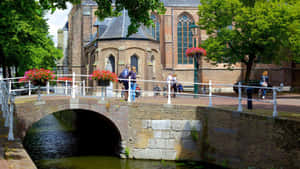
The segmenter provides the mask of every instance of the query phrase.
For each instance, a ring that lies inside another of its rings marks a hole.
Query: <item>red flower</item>
[[[90,75],[90,79],[97,80],[107,80],[115,82],[119,81],[118,80],[118,78],[116,74],[112,72],[105,70],[99,71],[101,70],[96,70]]]
[[[58,80],[61,81],[71,81],[74,80],[70,77],[59,77]]]
[[[206,50],[200,47],[195,48],[193,47],[194,48],[189,48],[187,49],[185,54],[187,55],[185,56],[189,56],[192,57],[197,54],[199,54],[204,56],[208,55],[207,54]]]
[[[20,82],[31,81],[37,81],[35,80],[44,81],[53,80],[55,77],[54,72],[52,71],[41,68],[42,69],[32,69],[25,72],[24,77],[19,80]]]

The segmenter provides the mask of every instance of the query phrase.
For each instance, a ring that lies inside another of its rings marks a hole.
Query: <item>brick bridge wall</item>
[[[139,159],[152,159],[181,160],[186,159],[201,160],[212,163],[226,165],[233,168],[242,168],[255,167],[260,168],[275,169],[279,168],[290,169],[300,168],[300,122],[282,119],[274,119],[267,117],[221,110],[221,109],[188,106],[172,105],[172,106],[153,104],[139,103],[128,104],[124,102],[113,100],[104,103],[100,103],[95,99],[82,98],[75,100],[63,98],[59,99],[45,99],[45,104],[37,104],[33,101],[27,102],[20,102],[16,101],[16,113],[19,129],[24,136],[27,129],[35,122],[47,114],[66,109],[84,109],[97,112],[109,118],[116,126],[119,130],[122,137],[123,143],[129,150],[129,157]]]

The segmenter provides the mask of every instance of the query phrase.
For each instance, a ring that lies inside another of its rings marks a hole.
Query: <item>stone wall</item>
[[[181,106],[175,106],[170,107],[145,104],[133,104],[129,114],[129,130],[128,146],[131,151],[130,157],[140,159],[150,159],[184,160],[187,159],[200,160],[221,165],[225,164],[229,167],[236,168],[246,168],[250,167],[263,168],[280,168],[291,169],[300,168],[300,122],[281,119],[273,119],[270,117],[266,117],[215,109],[210,109],[201,107]]]
[[[123,148],[129,150],[129,157],[137,159],[192,160],[200,160],[211,163],[222,165],[226,164],[229,168],[246,168],[253,167],[257,168],[292,169],[300,168],[300,122],[283,119],[274,119],[271,117],[260,116],[251,114],[234,112],[213,108],[209,108],[194,106],[172,105],[137,103],[130,104],[116,100],[107,100],[106,103],[100,102],[94,98],[79,98],[74,100],[67,97],[63,97],[54,99],[44,97],[45,104],[37,104],[34,100],[30,99],[27,101],[16,100],[16,109],[17,127],[20,133],[24,133],[32,124],[48,114],[58,111],[70,109],[79,109],[97,112],[111,120],[119,131],[122,138],[122,144]]]

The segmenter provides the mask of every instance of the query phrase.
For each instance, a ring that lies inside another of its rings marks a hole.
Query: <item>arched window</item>
[[[131,56],[131,66],[135,66],[136,67],[136,71],[138,75],[138,57],[136,55],[132,55],[134,56]]]
[[[112,72],[115,72],[115,57],[112,55],[110,55],[109,60],[110,63],[112,68]]]
[[[154,14],[152,14],[151,17],[152,21],[153,19],[154,25],[155,26],[151,26],[151,33],[154,39],[156,40],[160,40],[160,25],[158,16]]]
[[[191,29],[190,31],[190,26],[194,24],[194,21],[188,16],[184,14],[180,16],[177,25],[177,37],[178,45],[177,43],[178,51],[178,64],[193,64],[193,59],[188,57],[185,55],[185,51],[189,48],[193,47],[193,37]]]
[[[151,58],[152,70],[153,76],[155,73],[155,58],[152,54]]]

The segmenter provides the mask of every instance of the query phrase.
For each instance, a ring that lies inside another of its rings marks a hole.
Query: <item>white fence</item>
[[[140,79],[136,79],[136,84],[148,84],[153,87],[149,90],[139,90],[139,92],[143,97],[149,96],[153,96],[160,95],[165,96],[166,100],[166,104],[172,104],[172,95],[176,95],[179,97],[189,98],[188,97],[197,99],[200,97],[208,97],[208,107],[213,107],[213,98],[222,97],[228,98],[235,99],[237,103],[237,111],[242,112],[243,110],[242,101],[246,101],[250,104],[249,102],[259,102],[268,103],[273,105],[273,117],[278,116],[277,107],[277,92],[279,92],[282,87],[273,87],[247,86],[240,83],[238,85],[228,84],[217,84],[210,81],[207,83],[200,83],[186,82],[180,81],[176,83],[180,84],[179,83],[183,86],[199,86],[203,89],[201,94],[197,94],[189,92],[176,92],[172,91],[172,81],[157,81]],[[97,86],[91,85],[89,87],[87,80],[75,80],[78,79],[87,79],[90,77],[87,75],[78,75],[74,73],[73,74],[55,75],[58,77],[72,77],[72,81],[64,81],[56,80],[48,82],[46,86],[41,88],[46,95],[64,95],[71,96],[73,99],[77,96],[97,96],[101,95],[103,101],[109,92],[113,94],[109,97],[120,97],[123,92],[133,93],[130,87],[128,89],[128,91],[120,88],[113,88],[113,86],[110,88],[105,88]],[[15,78],[7,78],[1,80],[8,84],[8,93],[10,94],[14,93],[18,95],[26,95],[31,96],[36,90],[37,92],[38,87],[34,86],[30,81],[26,82],[19,82],[20,77]],[[248,90],[255,90],[260,92],[263,90],[267,90],[272,92],[272,99],[262,100],[264,99],[256,98],[249,97],[244,97],[243,93]],[[221,88],[219,87],[236,88],[238,95],[236,96],[226,96],[219,94],[213,94],[213,88]],[[129,86],[134,82],[130,79],[118,79],[128,81]],[[128,102],[132,102],[134,100],[129,93]]]

